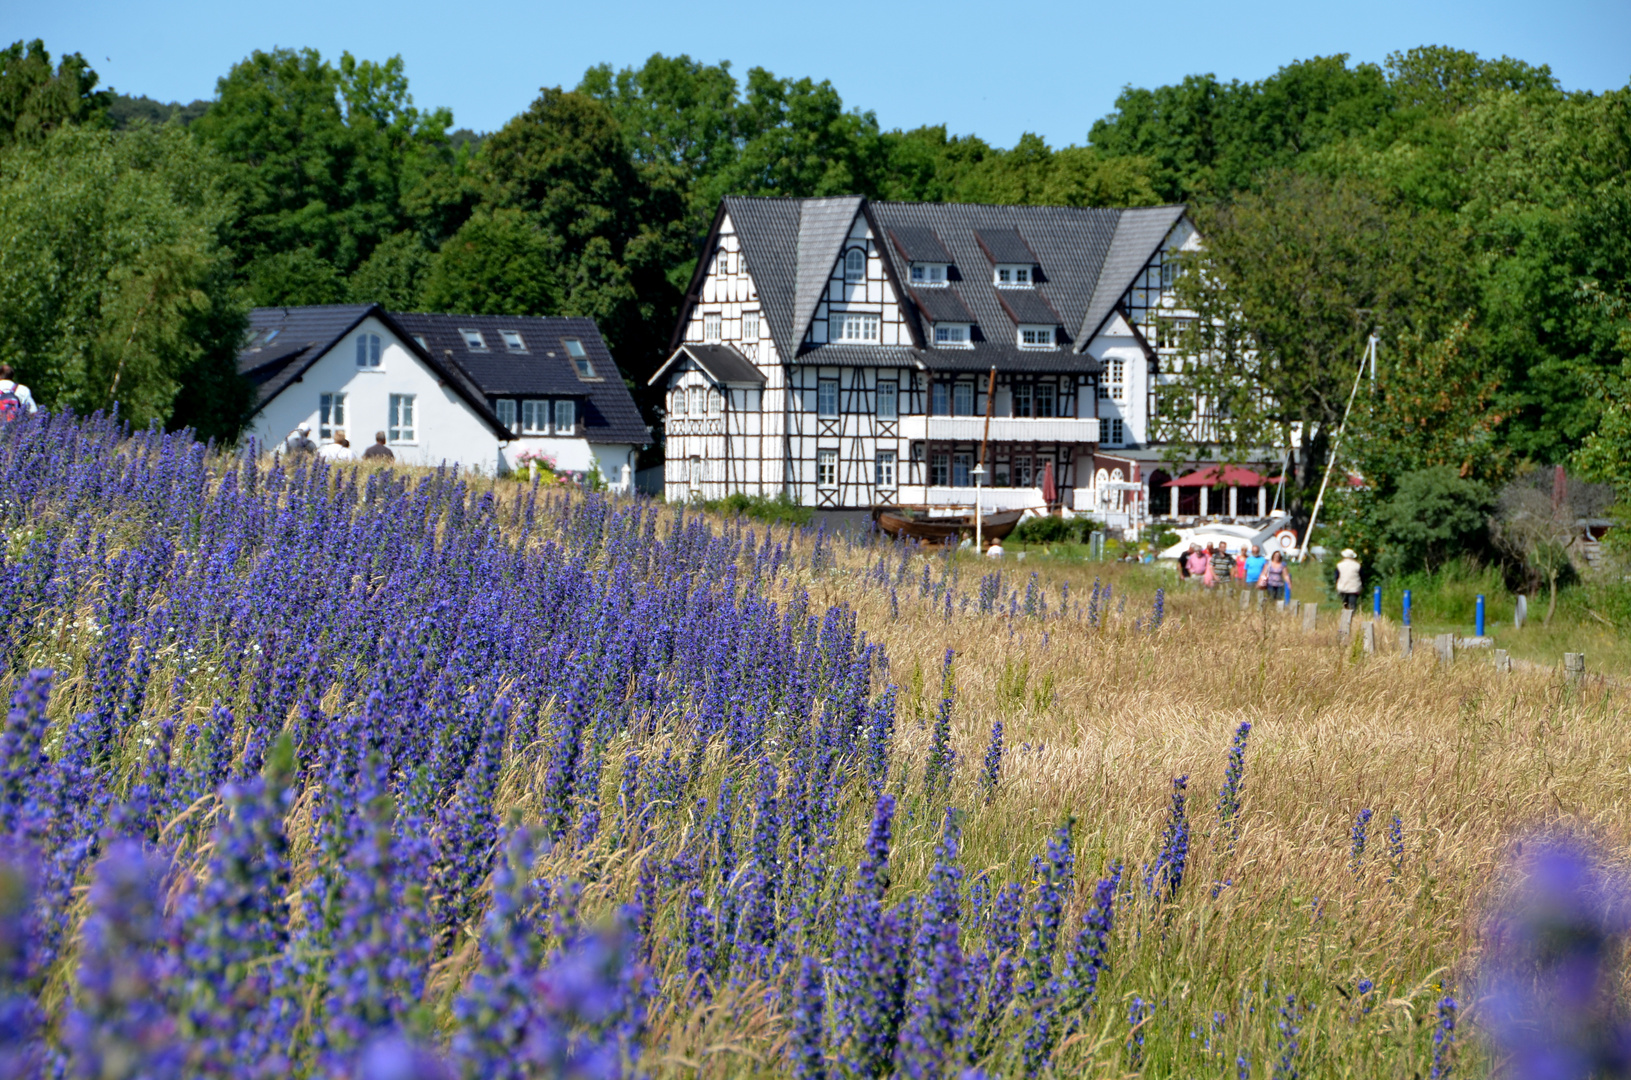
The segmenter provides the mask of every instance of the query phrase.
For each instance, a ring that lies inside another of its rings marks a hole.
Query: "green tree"
[[[1240,460],[1267,446],[1283,445],[1296,432],[1301,489],[1317,487],[1331,436],[1344,415],[1366,336],[1374,330],[1388,346],[1405,334],[1424,341],[1438,339],[1473,300],[1461,238],[1451,220],[1387,203],[1384,193],[1361,181],[1282,171],[1229,204],[1202,206],[1195,214],[1207,248],[1191,258],[1177,286],[1181,303],[1200,316],[1187,326],[1186,352],[1202,360],[1187,363],[1164,395],[1161,434],[1203,454],[1209,446]],[[1196,430],[1179,404],[1183,399],[1212,403],[1210,427]]]
[[[1463,478],[1454,467],[1440,464],[1402,475],[1394,493],[1380,506],[1377,516],[1380,543],[1377,564],[1383,575],[1392,576],[1420,570],[1430,572],[1463,555],[1477,552],[1486,545],[1490,512],[1495,502],[1489,486],[1478,481]]]
[[[222,165],[177,128],[148,128],[121,135],[70,128],[56,130],[36,146],[14,148],[0,156],[0,296],[0,347],[46,407],[91,410],[118,406],[126,419],[141,426],[151,421],[196,424],[205,436],[231,436],[240,424],[249,398],[235,368],[236,346],[243,333],[242,313],[232,299],[229,256],[218,240],[231,208]]]
[[[544,232],[535,217],[513,208],[479,212],[445,243],[432,264],[420,294],[427,310],[481,314],[552,315],[560,309],[559,246],[556,238]],[[374,257],[387,252],[393,245],[388,241]],[[371,298],[357,293],[354,298],[360,302]]]
[[[354,303],[379,303],[392,311],[409,311],[420,309],[426,280],[435,262],[435,253],[428,248],[419,233],[409,230],[397,234],[381,242],[370,256],[349,279],[347,288],[350,301]]]
[[[15,143],[37,142],[63,125],[103,126],[111,94],[97,89],[98,76],[79,53],[65,54],[54,69],[43,41],[37,39],[25,45],[21,40],[0,51],[0,149]]]
[[[268,255],[306,247],[344,276],[362,262],[380,241],[404,227],[403,194],[452,157],[445,134],[452,118],[445,108],[423,113],[413,105],[400,56],[380,64],[343,54],[337,69],[313,50],[256,51],[219,81],[217,101],[189,129],[230,164],[239,207],[228,236],[243,266]]]

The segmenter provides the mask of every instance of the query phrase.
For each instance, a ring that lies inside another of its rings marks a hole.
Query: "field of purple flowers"
[[[1038,793],[1027,763],[1050,760],[1012,725],[1053,706],[1053,680],[1028,673],[1073,634],[1095,633],[1107,656],[1148,656],[1175,601],[1038,577],[989,573],[883,542],[722,521],[651,504],[493,485],[447,473],[354,470],[213,452],[183,436],[125,432],[112,421],[39,418],[1,431],[0,667],[11,702],[0,737],[0,1077],[555,1077],[791,1075],[801,1079],[1150,1073],[1247,1077],[1467,1072],[1488,1067],[1485,1052],[1463,1039],[1454,960],[1462,919],[1431,899],[1448,887],[1401,817],[1359,813],[1313,897],[1252,843],[1249,720],[1214,745],[1212,783],[1163,776],[1157,815],[1107,799],[1064,806]],[[973,710],[959,686],[969,644],[941,653],[955,623],[1013,647]],[[1429,943],[1391,952],[1355,938],[1389,926]]]

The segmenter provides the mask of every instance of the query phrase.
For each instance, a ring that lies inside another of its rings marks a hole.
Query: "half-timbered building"
[[[989,426],[982,504],[989,507],[1037,506],[1050,468],[1063,506],[1101,512],[1123,496],[1107,482],[1138,479],[1140,457],[1147,459],[1163,341],[1172,341],[1174,254],[1199,242],[1183,206],[1125,209],[889,203],[845,197],[819,199],[725,198],[718,210],[679,316],[671,356],[651,381],[667,388],[665,494],[670,500],[784,493],[803,505],[851,509],[893,504],[971,505],[975,498],[974,468]]]

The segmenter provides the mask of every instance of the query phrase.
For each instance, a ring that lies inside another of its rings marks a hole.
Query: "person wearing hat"
[[[285,438],[285,451],[292,455],[310,453],[315,453],[317,449],[316,445],[309,439],[310,426],[304,424],[299,426]]]
[[[1337,574],[1336,588],[1344,608],[1354,610],[1358,608],[1359,598],[1362,586],[1361,577],[1361,564],[1355,551],[1349,547],[1341,551],[1341,560],[1336,564]]]

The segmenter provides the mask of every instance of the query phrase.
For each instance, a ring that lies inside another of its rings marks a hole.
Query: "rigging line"
[[[1367,361],[1374,363],[1377,336],[1373,333],[1367,338],[1367,347],[1361,358],[1342,421],[1331,448],[1319,492],[1296,561],[1301,564],[1305,560],[1309,550],[1312,536],[1330,477],[1331,471],[1337,462],[1338,453],[1355,398],[1366,369]]]

